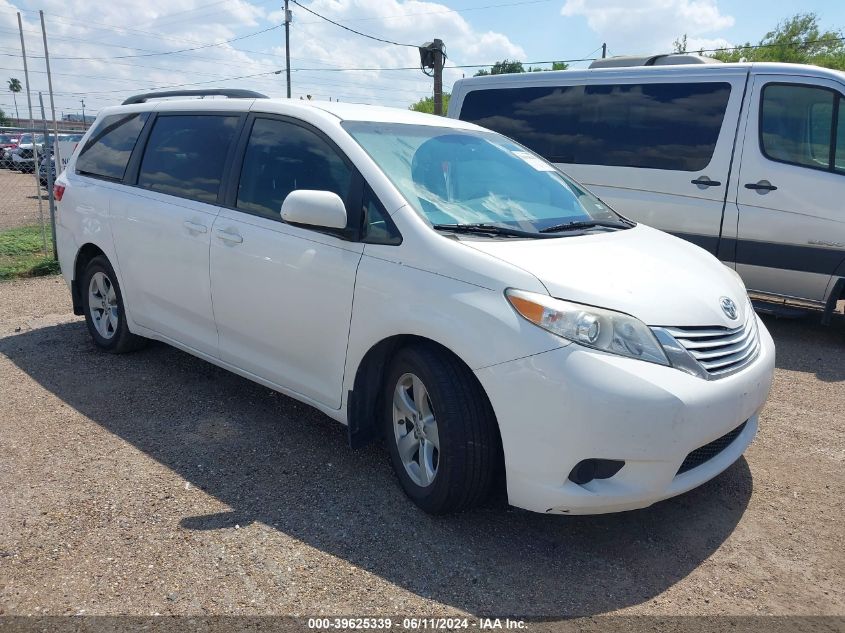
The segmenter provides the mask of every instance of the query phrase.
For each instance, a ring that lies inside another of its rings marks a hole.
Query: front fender
[[[396,262],[368,256],[365,252],[358,269],[344,380],[344,397],[353,387],[358,368],[368,351],[386,339],[398,336],[415,336],[433,341],[448,349],[461,359],[470,369],[475,370],[565,346],[567,342],[529,323],[517,315],[503,295],[504,288],[491,289]]]

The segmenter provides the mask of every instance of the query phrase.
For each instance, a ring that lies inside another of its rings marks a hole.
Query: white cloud
[[[700,36],[731,27],[734,23],[734,17],[721,13],[715,0],[641,0],[635,3],[624,0],[567,0],[561,10],[562,15],[568,17],[580,16],[585,18],[589,27],[596,32],[614,54],[638,54],[670,52],[674,40],[686,33],[690,42],[706,41]]]
[[[169,51],[240,37],[281,23],[278,3],[265,0],[237,0],[209,5],[208,0],[114,0],[104,3],[73,0],[0,0],[0,52],[6,52],[6,76],[23,78],[15,11],[22,10],[35,103],[38,90],[47,90],[37,9],[45,9],[58,111],[78,112],[83,94],[89,114],[120,101],[128,95],[161,86],[210,81],[195,88],[219,86],[251,88],[273,96],[284,96],[284,76],[271,73],[284,68],[284,31],[280,27],[268,33],[222,45],[179,54],[145,56],[148,52]],[[523,59],[526,52],[502,33],[478,30],[444,3],[413,0],[302,0],[313,11],[366,33],[417,46],[438,36],[445,41],[450,64],[490,62],[504,58]],[[293,69],[382,67],[419,67],[418,50],[373,41],[334,26],[292,4],[291,51]],[[311,94],[317,97],[405,106],[432,92],[432,81],[418,70],[400,71],[342,72],[296,70],[293,74],[293,96]],[[447,89],[463,71],[446,69],[443,86]],[[7,113],[13,108],[11,96],[6,90],[0,99],[0,105]],[[223,78],[266,73],[259,77],[228,81]],[[18,94],[18,109],[24,114],[26,97]]]

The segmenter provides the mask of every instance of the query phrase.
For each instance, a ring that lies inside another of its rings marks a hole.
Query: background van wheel
[[[96,345],[106,351],[114,353],[124,353],[139,349],[147,343],[147,339],[130,333],[126,323],[124,304],[117,278],[108,260],[101,255],[92,259],[86,267],[80,282],[80,290],[87,327]]]
[[[483,502],[490,492],[499,461],[500,443],[494,414],[485,394],[471,372],[456,358],[433,347],[418,345],[401,349],[395,356],[387,373],[384,388],[384,434],[393,467],[404,491],[421,509],[433,514],[443,514],[471,508]]]

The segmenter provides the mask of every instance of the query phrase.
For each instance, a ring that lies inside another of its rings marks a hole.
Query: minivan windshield
[[[348,121],[341,124],[372,158],[413,207],[437,228],[484,228],[499,227],[530,236],[591,228],[628,228],[629,224],[594,196],[573,182],[545,160],[518,144],[494,132],[412,124]]]

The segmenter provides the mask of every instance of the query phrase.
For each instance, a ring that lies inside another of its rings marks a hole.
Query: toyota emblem
[[[720,305],[723,311],[729,319],[734,320],[737,318],[737,307],[734,301],[728,297],[720,297]]]

